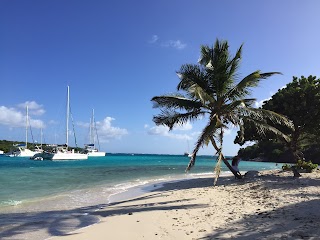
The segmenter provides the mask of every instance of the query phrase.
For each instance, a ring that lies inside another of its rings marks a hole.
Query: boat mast
[[[90,118],[89,132],[89,144],[93,143],[92,142],[92,118]]]
[[[68,149],[68,138],[69,126],[68,128],[69,122],[69,110],[70,112],[69,104],[70,106],[69,99],[69,86],[67,86],[67,109],[66,124],[66,144]]]
[[[95,124],[94,115],[94,109],[92,109],[92,127],[91,125],[92,129],[92,142],[94,145],[95,147],[95,139],[93,129],[94,131],[94,122]]]
[[[26,147],[27,148],[28,134],[28,105],[26,105],[26,145],[25,143]]]
[[[43,140],[42,142],[43,134],[42,128],[41,126],[40,133],[40,145],[42,150],[42,148]]]

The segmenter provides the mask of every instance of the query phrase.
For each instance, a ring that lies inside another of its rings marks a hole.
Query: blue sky
[[[0,139],[15,140],[25,140],[25,104],[29,105],[32,131],[35,140],[40,141],[40,128],[43,127],[44,139],[46,143],[64,143],[66,88],[70,84],[72,114],[75,126],[78,145],[81,146],[88,141],[89,125],[92,108],[94,108],[102,151],[112,152],[181,154],[194,144],[200,131],[204,127],[205,121],[193,122],[169,132],[163,127],[156,127],[152,120],[153,115],[159,113],[158,109],[153,109],[150,100],[153,96],[174,92],[179,79],[175,74],[183,63],[197,63],[200,53],[200,45],[212,45],[216,38],[228,40],[232,53],[244,42],[243,55],[240,73],[243,77],[258,69],[264,72],[273,71],[281,71],[283,75],[270,78],[253,91],[252,95],[259,102],[270,97],[279,89],[292,80],[292,76],[311,75],[320,76],[319,59],[320,53],[320,17],[319,13],[320,1],[313,0],[223,1],[184,1],[180,0],[146,1],[131,1],[127,0],[109,1],[58,0],[52,1],[34,1],[0,0],[0,80],[1,84],[0,105]],[[224,149],[225,155],[235,155],[240,146],[232,144],[237,129],[231,129],[226,136]],[[200,154],[214,154],[212,147],[201,149]]]

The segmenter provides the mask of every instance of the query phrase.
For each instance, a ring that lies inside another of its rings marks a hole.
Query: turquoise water
[[[17,205],[32,199],[50,196],[64,193],[74,191],[97,187],[112,188],[112,193],[122,191],[131,186],[149,182],[150,180],[179,178],[188,176],[184,172],[189,160],[187,156],[167,155],[139,155],[117,154],[111,154],[105,157],[90,158],[83,161],[33,161],[26,158],[11,158],[3,156],[0,157],[0,206]],[[215,157],[203,156],[199,156],[195,166],[190,173],[195,174],[205,173],[204,174],[212,173],[215,162]],[[276,168],[275,163],[268,163],[248,162],[242,161],[240,164],[240,171],[272,169]],[[224,165],[222,171],[227,171]]]
[[[0,239],[31,239],[36,240],[45,239],[52,236],[63,235],[73,231],[78,228],[84,227],[98,222],[99,218],[93,213],[99,209],[106,207],[112,202],[137,196],[145,191],[149,191],[156,186],[161,186],[159,182],[198,177],[204,175],[212,176],[216,158],[207,156],[199,156],[195,166],[190,173],[186,174],[185,169],[189,161],[188,157],[184,156],[164,155],[144,155],[110,154],[105,157],[91,158],[81,161],[34,161],[27,158],[13,158],[0,156]],[[239,166],[241,171],[275,169],[280,167],[274,163],[265,163],[241,161]],[[227,173],[227,169],[223,166],[222,170]]]

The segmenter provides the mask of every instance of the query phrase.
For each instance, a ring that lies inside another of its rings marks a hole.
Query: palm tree
[[[265,120],[267,119],[277,123],[292,126],[291,122],[283,116],[267,110],[253,108],[254,98],[247,98],[251,92],[251,88],[256,87],[262,79],[265,79],[275,74],[281,74],[277,72],[262,73],[258,70],[238,81],[238,70],[241,58],[242,50],[242,44],[233,58],[230,54],[228,42],[217,39],[213,47],[205,46],[201,46],[201,55],[198,64],[184,64],[177,73],[180,79],[177,89],[177,93],[153,97],[151,100],[154,104],[154,108],[160,108],[161,113],[153,117],[153,121],[158,125],[163,125],[168,126],[170,130],[176,125],[182,125],[190,121],[201,119],[206,119],[207,123],[197,140],[188,165],[186,171],[188,171],[194,166],[198,150],[203,146],[211,143],[216,151],[217,157],[215,184],[219,176],[221,161],[224,162],[236,178],[242,178],[241,174],[233,169],[222,153],[223,147],[223,139],[225,130],[231,127],[238,127],[243,136],[245,122],[253,123],[256,128],[258,133],[263,135],[266,131],[270,131],[284,138],[288,137],[277,129],[267,124]]]

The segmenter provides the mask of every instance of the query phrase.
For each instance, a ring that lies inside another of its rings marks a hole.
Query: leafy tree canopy
[[[280,129],[284,132],[290,135],[290,141],[284,141],[277,136],[272,134],[268,134],[264,136],[258,135],[255,130],[249,123],[247,127],[243,139],[240,139],[240,133],[234,142],[242,144],[246,141],[251,141],[255,140],[260,143],[254,148],[248,148],[248,151],[241,150],[239,154],[246,153],[247,156],[254,155],[253,151],[267,157],[268,153],[265,148],[266,144],[260,144],[263,142],[272,140],[273,142],[278,141],[278,146],[279,152],[285,152],[289,149],[292,153],[291,156],[295,156],[300,153],[303,152],[306,157],[314,158],[316,152],[319,151],[320,136],[320,80],[313,76],[306,77],[302,76],[301,78],[293,77],[293,81],[273,95],[271,99],[265,102],[262,107],[264,109],[274,111],[284,115],[291,119],[294,126],[294,130],[280,126]],[[282,142],[282,147],[279,146],[280,142]],[[255,149],[260,147],[260,150]]]

